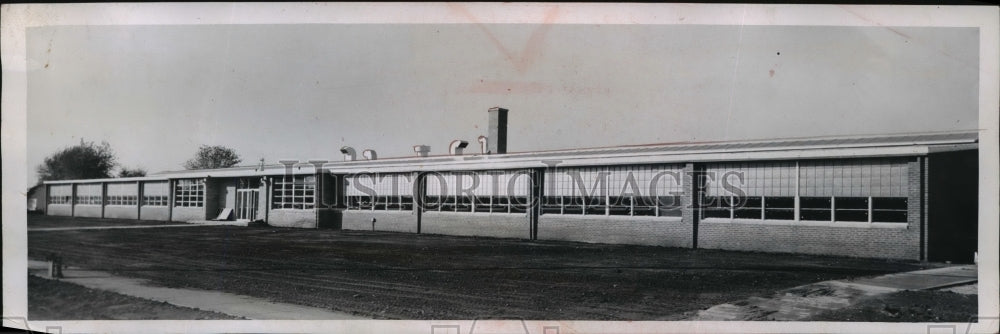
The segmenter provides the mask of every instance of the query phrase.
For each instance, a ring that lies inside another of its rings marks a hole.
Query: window
[[[800,197],[800,220],[815,221],[831,221],[832,219],[831,212],[832,204],[831,197]]]
[[[606,211],[606,204],[605,197],[601,196],[597,196],[593,197],[584,197],[584,215],[604,215]]]
[[[881,222],[906,223],[908,219],[908,201],[906,197],[874,197],[872,204],[872,222]]]
[[[491,208],[491,202],[493,198],[490,196],[476,196],[474,199],[476,205],[475,210],[477,212],[490,212]]]
[[[316,177],[312,175],[300,175],[298,176],[282,176],[272,178],[273,196],[272,208],[277,209],[313,209],[315,206],[315,199]]]
[[[392,211],[413,210],[414,202],[412,194],[413,180],[413,175],[409,173],[360,173],[353,175],[349,175],[345,178],[347,183],[345,194],[346,208],[357,210],[388,210]]]
[[[643,196],[638,196],[634,197],[623,197],[619,205],[625,205],[627,201],[631,205],[630,214],[634,216],[656,216],[658,211],[657,210],[658,203],[657,202],[657,197]]]
[[[548,196],[543,199],[541,214],[562,214],[562,202],[563,198],[554,196]]]
[[[465,196],[457,196],[456,201],[455,211],[460,212],[472,212],[472,205],[475,197]]]
[[[794,220],[795,216],[795,197],[765,197],[764,200],[765,207],[764,212],[764,219],[783,220]]]
[[[741,219],[762,219],[762,197],[733,197],[733,217]]]
[[[703,216],[705,218],[731,218],[732,196],[704,196],[701,203]]]
[[[622,215],[627,216],[631,215],[632,211],[632,197],[611,197],[608,203],[608,215]]]
[[[205,189],[205,183],[204,179],[182,179],[175,182],[175,207],[204,207]]]
[[[429,210],[436,211],[440,209],[441,196],[424,196],[422,203],[422,205],[425,210]]]
[[[574,196],[563,197],[563,214],[583,214],[584,197]]]
[[[102,184],[81,184],[77,185],[76,204],[79,205],[103,205],[102,196]]]
[[[510,205],[509,206],[509,213],[526,213],[530,205],[529,197],[523,196],[512,196],[509,200]]]
[[[50,204],[66,204],[70,203],[70,199],[71,197],[67,195],[68,196],[50,196],[49,201]]]
[[[137,195],[138,185],[135,183],[110,183],[106,185],[107,189],[107,205],[128,206],[134,206],[138,204],[138,199]]]
[[[867,222],[869,205],[867,197],[834,197],[834,218],[836,221],[855,222]]]
[[[52,185],[49,188],[48,198],[49,197],[48,204],[69,204],[71,201],[72,189],[72,185]]]
[[[169,206],[169,201],[168,182],[148,182],[143,185],[143,206]]]

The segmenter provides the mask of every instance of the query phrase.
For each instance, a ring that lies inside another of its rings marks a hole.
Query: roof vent
[[[430,152],[430,146],[424,145],[416,145],[412,147],[414,151],[418,157],[427,157],[429,152]]]
[[[461,140],[455,140],[450,143],[449,148],[449,153],[452,155],[462,155],[464,150],[468,145],[469,144],[467,141]]]
[[[485,154],[484,155],[488,153],[488,140],[486,136],[485,136],[480,135],[477,140],[480,144],[481,148],[481,154]]]
[[[348,146],[345,146],[340,149],[340,153],[344,154],[344,161],[355,161],[356,159],[356,152],[353,148]]]
[[[377,160],[377,152],[371,149],[365,149],[362,154],[365,159],[370,160]]]

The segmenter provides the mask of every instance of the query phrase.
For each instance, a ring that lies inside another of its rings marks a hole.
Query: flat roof
[[[919,156],[940,152],[978,149],[978,133],[969,131],[867,136],[814,137],[764,140],[665,143],[655,144],[510,153],[486,155],[479,154],[400,157],[350,161],[302,161],[293,165],[274,164],[216,169],[169,171],[138,178],[50,181],[45,184],[137,181],[211,177],[231,177],[294,174],[314,174],[318,170],[337,173],[472,170],[534,168],[554,166],[569,167],[596,165],[612,165],[763,160],[825,159]]]

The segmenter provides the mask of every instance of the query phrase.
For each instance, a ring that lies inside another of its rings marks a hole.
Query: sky
[[[514,152],[686,141],[705,141],[970,130],[978,128],[979,36],[977,28],[675,25],[515,24],[290,24],[268,25],[49,26],[28,29],[27,159],[30,185],[37,179],[34,170],[48,155],[80,141],[108,141],[122,165],[154,171],[179,170],[201,145],[223,145],[235,149],[247,164],[284,159],[341,159],[340,146],[377,150],[380,157],[410,156],[413,144],[431,145],[431,154],[445,154],[452,139],[468,140],[476,149],[476,137],[487,134],[487,108],[499,106],[509,109],[508,151]]]

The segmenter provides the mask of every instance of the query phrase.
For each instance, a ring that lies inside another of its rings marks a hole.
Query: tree
[[[183,166],[187,169],[203,169],[226,168],[234,166],[242,161],[238,154],[232,149],[222,146],[214,146],[202,145],[196,153],[194,158],[187,161]]]
[[[45,159],[43,163],[37,167],[38,180],[59,180],[107,178],[111,177],[111,171],[117,164],[117,158],[107,142],[97,145],[92,142],[86,142],[81,139],[80,145],[67,147]]]
[[[141,167],[131,168],[125,167],[121,167],[117,177],[141,177],[146,176],[147,172]]]

